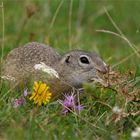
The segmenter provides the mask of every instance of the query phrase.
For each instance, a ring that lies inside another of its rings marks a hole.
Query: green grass
[[[113,35],[107,33],[97,32],[95,30],[102,29],[111,31],[118,33],[114,26],[113,26],[104,9],[105,7],[115,22],[131,43],[136,45],[137,50],[140,46],[140,31],[139,27],[140,23],[140,7],[139,9],[140,1],[136,0],[133,1],[129,0],[106,0],[102,1],[90,0],[73,0],[72,7],[72,11],[68,10],[70,9],[70,0],[64,0],[61,4],[61,0],[16,0],[3,0],[4,5],[5,33],[4,53],[3,51],[4,59],[8,52],[14,48],[24,44],[30,41],[35,41],[49,44],[62,54],[71,49],[79,49],[93,51],[97,51],[108,64],[112,66],[120,62],[125,58],[134,53],[125,40]],[[77,116],[71,112],[65,116],[61,114],[61,105],[56,102],[52,102],[44,107],[37,107],[28,102],[23,106],[17,109],[14,109],[11,104],[11,100],[17,98],[22,94],[23,90],[18,91],[12,90],[8,93],[9,89],[8,85],[4,84],[0,94],[0,139],[5,140],[32,140],[36,139],[45,140],[69,139],[82,140],[96,139],[107,140],[132,140],[131,133],[136,127],[140,125],[140,117],[139,115],[123,117],[116,123],[113,119],[113,114],[111,109],[116,105],[124,109],[126,113],[140,110],[140,106],[139,103],[133,102],[126,104],[126,97],[118,93],[116,94],[112,89],[104,89],[98,86],[86,85],[85,87],[85,91],[80,98],[81,103],[87,107]],[[135,54],[126,61],[114,67],[114,71],[119,71],[124,74],[130,71],[134,72],[137,79],[140,75],[140,58]],[[30,5],[33,7],[35,6],[35,12],[31,18],[27,18],[26,7]],[[2,44],[2,20],[1,7],[0,10],[0,44]],[[139,83],[131,90],[139,89]],[[69,18],[70,11],[72,15]],[[54,22],[51,21],[55,18]],[[58,14],[56,11],[57,8]]]

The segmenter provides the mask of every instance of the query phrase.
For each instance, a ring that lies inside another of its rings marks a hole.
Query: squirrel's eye
[[[81,58],[80,56],[80,61],[85,64],[89,64],[89,61],[87,57],[83,56]]]

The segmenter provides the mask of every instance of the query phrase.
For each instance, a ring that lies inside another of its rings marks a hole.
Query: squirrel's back
[[[30,43],[29,43],[21,47],[13,49],[7,56],[5,62],[6,65],[4,67],[4,75],[9,76],[15,77],[17,79],[21,79],[22,81],[23,77],[25,80],[27,76],[34,71],[34,65],[40,63],[40,62],[44,62],[46,65],[51,66],[53,67],[54,63],[58,61],[61,57],[54,49],[46,45],[40,43],[34,42]]]

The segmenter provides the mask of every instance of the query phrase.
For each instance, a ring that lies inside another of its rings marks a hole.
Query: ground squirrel
[[[50,85],[55,95],[56,93],[57,92],[62,92],[69,88],[63,83],[69,83],[67,84],[71,86],[77,88],[82,87],[83,83],[90,82],[90,80],[94,77],[96,77],[96,72],[98,71],[102,73],[106,73],[107,71],[107,67],[103,60],[94,52],[89,52],[78,50],[74,50],[67,53],[62,56],[53,49],[53,48],[43,44],[35,42],[33,42],[25,45],[21,47],[13,49],[7,56],[5,60],[4,69],[4,75],[7,75],[15,78],[15,79],[18,84],[22,84],[25,83],[33,76],[40,78],[39,76],[35,76],[37,73],[35,72],[34,65],[39,63],[42,62],[56,70],[58,73],[62,82],[60,82],[56,80],[48,81],[48,83],[52,83]]]

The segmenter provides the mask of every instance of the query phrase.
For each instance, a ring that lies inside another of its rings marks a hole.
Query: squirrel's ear
[[[69,55],[67,55],[63,57],[61,61],[61,63],[70,63],[70,57],[72,56]]]

